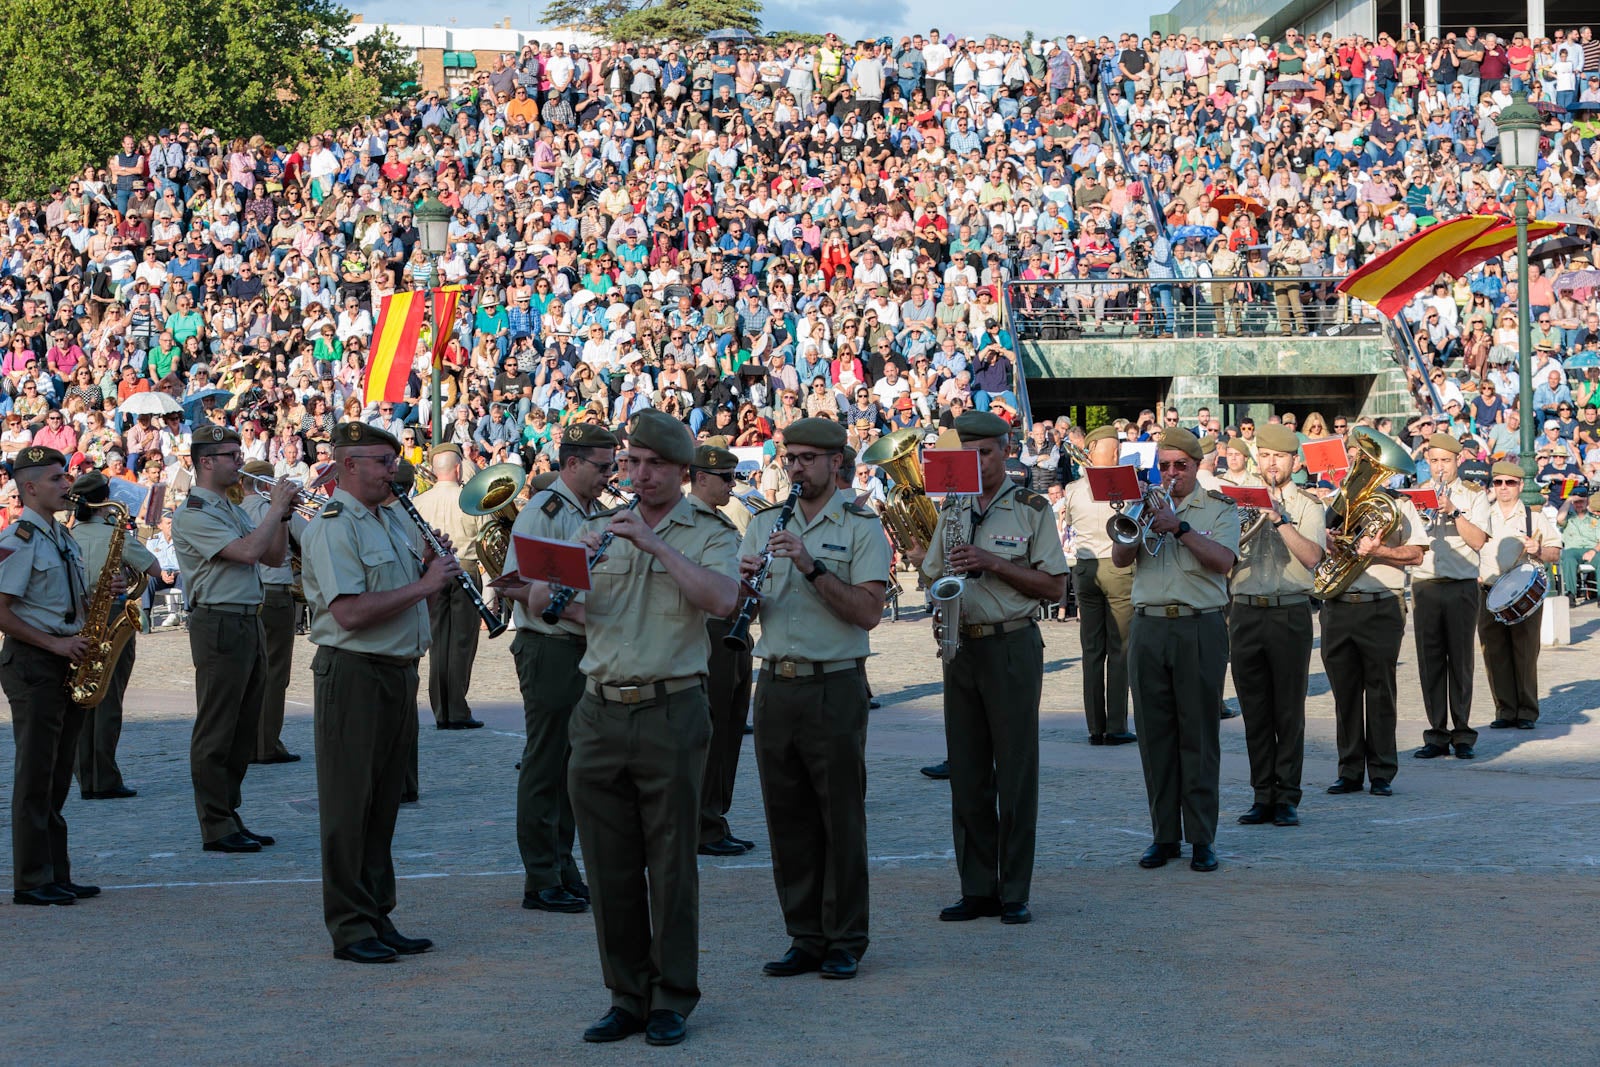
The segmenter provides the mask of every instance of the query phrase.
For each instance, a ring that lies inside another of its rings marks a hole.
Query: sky
[[[963,35],[998,34],[1019,39],[1031,27],[1038,36],[1115,34],[1131,30],[1147,32],[1150,15],[1170,10],[1173,0],[1126,0],[1122,3],[1093,5],[1045,5],[1036,0],[990,0],[981,7],[987,18],[975,18],[975,4],[956,0],[882,0],[871,7],[871,18],[864,18],[861,0],[765,0],[762,18],[765,28],[813,32],[834,31],[848,38],[926,32],[932,27]],[[351,10],[364,14],[369,21],[487,28],[510,16],[514,29],[536,28],[544,0],[388,0],[343,0]],[[1070,16],[1043,13],[1062,11],[1078,7]]]

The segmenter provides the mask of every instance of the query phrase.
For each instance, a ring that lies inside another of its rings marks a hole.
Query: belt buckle
[[[628,686],[618,687],[618,702],[625,704],[636,704],[640,702],[641,698],[640,693],[641,687],[634,685]]]
[[[797,677],[797,670],[795,662],[791,660],[780,660],[776,665],[775,672],[776,676],[787,679],[793,679]]]
[[[1272,606],[1269,597],[1263,596],[1257,596],[1252,598],[1253,605],[1260,608],[1266,608]]]
[[[1169,604],[1165,606],[1165,617],[1169,619],[1175,619],[1180,617],[1180,605],[1174,604]]]
[[[985,627],[981,624],[970,624],[961,628],[961,633],[964,638],[971,639],[978,639],[985,636]]]

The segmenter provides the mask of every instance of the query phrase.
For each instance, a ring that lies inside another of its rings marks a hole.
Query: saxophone
[[[960,498],[950,494],[942,506],[944,524],[942,546],[945,572],[929,586],[927,596],[934,615],[934,632],[941,660],[947,664],[953,661],[960,647],[961,598],[964,592],[966,575],[952,571],[948,561],[952,551],[966,543],[966,536],[962,526]]]
[[[123,566],[123,550],[129,513],[125,506],[115,501],[92,503],[74,499],[74,503],[97,509],[108,509],[113,519],[113,529],[105,560],[88,603],[84,628],[80,634],[89,642],[84,656],[73,669],[67,681],[70,698],[81,707],[94,707],[103,701],[109,692],[111,676],[124,647],[141,628],[141,616],[137,601],[145,582],[143,575],[128,589],[121,609],[114,612],[116,600],[111,591],[113,578]]]

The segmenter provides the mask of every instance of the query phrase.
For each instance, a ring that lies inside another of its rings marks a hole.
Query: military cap
[[[1241,437],[1227,439],[1223,446],[1248,458],[1254,455],[1250,442]],[[1299,439],[1297,435],[1296,440],[1296,448],[1298,448]],[[1260,438],[1260,430],[1256,436]]]
[[[1506,477],[1521,480],[1525,478],[1525,473],[1519,465],[1508,461],[1502,460],[1494,463],[1491,469],[1491,477]]]
[[[829,419],[811,417],[797,420],[783,430],[784,441],[787,446],[806,445],[828,450],[840,450],[847,444],[848,433],[842,424]]]
[[[1458,476],[1461,480],[1474,483],[1486,483],[1489,478],[1489,466],[1486,462],[1479,460],[1469,460],[1461,463],[1458,468]]]
[[[706,445],[721,449],[728,449],[732,446],[726,434],[707,437],[701,444]]]
[[[333,435],[333,444],[335,448],[377,445],[388,446],[398,456],[401,451],[400,441],[391,434],[377,427],[361,421],[348,421],[336,425]]]
[[[432,446],[426,454],[427,461],[431,464],[432,460],[439,455],[444,454],[452,454],[458,457],[463,455],[462,449],[458,444],[452,443],[443,443]]]
[[[416,467],[409,461],[401,457],[398,462],[397,469],[392,481],[404,491],[409,491],[415,486],[416,478]]]
[[[563,437],[564,444],[588,448],[607,448],[614,449],[620,446],[615,434],[603,425],[593,423],[579,422],[566,427]]]
[[[1453,454],[1459,454],[1462,450],[1462,445],[1456,438],[1446,433],[1436,433],[1429,436],[1427,443],[1428,449],[1439,449],[1447,451]]]
[[[264,460],[252,460],[245,464],[241,471],[245,475],[264,477],[272,477],[276,473],[273,464]]]
[[[1257,447],[1292,455],[1300,451],[1300,441],[1296,432],[1281,424],[1269,423],[1258,429],[1256,437]]]
[[[30,446],[19,451],[12,462],[13,475],[17,475],[24,469],[53,465],[66,466],[66,457],[58,450],[44,446]]]
[[[109,495],[109,483],[105,476],[98,471],[92,470],[84,473],[75,479],[70,490],[74,495],[82,497],[95,497]]]
[[[973,411],[962,415],[954,420],[954,427],[963,442],[1004,437],[1012,432],[1012,426],[1004,420],[987,412]]]
[[[1085,438],[1085,448],[1090,447],[1104,440],[1120,440],[1120,434],[1114,425],[1107,424],[1088,432]]]
[[[1199,439],[1191,432],[1182,428],[1169,428],[1162,432],[1157,441],[1159,449],[1176,450],[1180,451],[1196,462],[1200,461],[1204,455]]]
[[[191,453],[197,457],[203,456],[216,447],[230,443],[241,443],[240,435],[234,430],[227,427],[213,424],[198,426],[191,435]]]
[[[631,442],[654,452],[662,458],[672,463],[687,465],[693,462],[695,454],[695,443],[686,425],[666,414],[650,408],[637,414],[630,438]]]
[[[1581,497],[1588,498],[1591,494],[1591,490],[1587,483],[1580,482],[1571,489],[1569,493],[1569,497]]]
[[[692,468],[696,470],[718,473],[731,472],[737,468],[739,460],[732,452],[724,448],[706,443],[696,447]]]
[[[1203,455],[1210,455],[1215,453],[1218,447],[1218,443],[1215,437],[1208,434],[1200,437],[1199,439]]]

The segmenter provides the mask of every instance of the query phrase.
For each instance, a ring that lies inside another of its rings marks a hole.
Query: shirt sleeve
[[[891,551],[880,522],[864,519],[855,524],[852,572],[859,577],[857,585],[867,582],[890,583]]]
[[[33,568],[36,546],[32,541],[25,542],[18,538],[12,537],[2,546],[11,552],[4,560],[0,560],[0,594],[8,595],[19,599],[25,596]]]
[[[720,519],[713,518],[708,521],[715,527],[704,540],[700,557],[697,562],[717,574],[736,579],[738,575],[738,534]]]
[[[309,534],[302,550],[302,569],[314,577],[315,586],[325,607],[342,595],[358,595],[367,591],[366,579],[354,531],[349,522],[332,519],[320,519]]]
[[[179,509],[174,521],[174,542],[185,546],[207,561],[214,559],[229,545],[240,538],[241,534],[214,505],[208,505],[202,508],[184,507]]]

